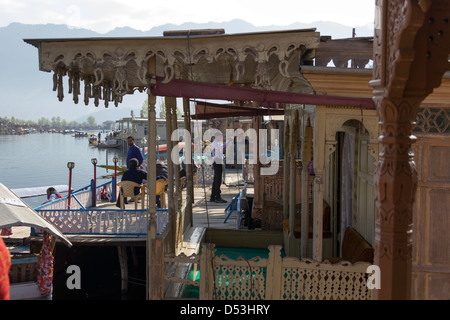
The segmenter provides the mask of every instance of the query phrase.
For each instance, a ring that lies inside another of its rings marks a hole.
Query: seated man
[[[138,165],[139,163],[138,159],[134,158],[132,158],[129,162],[129,168],[123,173],[121,181],[132,181],[141,184],[145,182],[147,178],[147,174],[144,170],[138,169]],[[134,190],[135,195],[139,194],[141,189],[137,186]],[[120,207],[120,198],[119,196],[116,205],[118,207]],[[127,199],[125,198],[124,200],[126,204],[127,203]]]

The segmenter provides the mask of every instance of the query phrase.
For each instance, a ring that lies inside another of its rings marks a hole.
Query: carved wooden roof
[[[136,90],[143,91],[149,88],[150,78],[163,77],[163,83],[169,83],[172,79],[189,80],[207,83],[295,92],[311,92],[309,84],[298,71],[302,54],[316,48],[320,40],[319,33],[311,29],[256,33],[230,34],[213,34],[206,32],[202,34],[188,33],[172,36],[140,38],[27,39],[23,40],[39,49],[39,70],[53,73],[54,90],[58,92],[59,101],[64,98],[63,77],[68,75],[68,92],[72,94],[76,104],[80,98],[88,105],[91,98],[97,106],[100,99],[104,100],[106,108],[109,102],[120,103],[124,95],[131,94]],[[149,75],[147,62],[152,57],[156,57],[156,75]]]

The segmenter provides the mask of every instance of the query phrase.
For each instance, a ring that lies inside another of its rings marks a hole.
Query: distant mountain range
[[[342,38],[348,38],[352,36],[352,28],[355,27],[356,36],[373,36],[373,25],[359,26],[345,26],[337,23],[320,21],[311,23],[296,23],[286,26],[272,26],[257,27],[243,20],[233,20],[223,23],[184,23],[179,25],[167,24],[153,28],[147,31],[141,31],[126,27],[117,28],[105,34],[101,34],[87,29],[71,28],[65,25],[46,24],[36,25],[13,23],[5,27],[0,28],[0,117],[13,117],[25,120],[37,120],[42,117],[48,118],[59,117],[68,121],[84,122],[88,116],[92,115],[98,124],[108,120],[117,120],[131,115],[131,109],[138,116],[146,98],[146,94],[141,94],[124,97],[124,102],[117,107],[111,106],[106,110],[101,104],[96,108],[92,103],[87,106],[82,102],[76,105],[66,91],[64,101],[60,103],[56,97],[56,93],[52,91],[52,75],[38,70],[38,52],[36,48],[24,42],[23,39],[32,38],[68,38],[91,37],[129,37],[162,36],[164,31],[215,28],[222,28],[229,34],[240,33],[296,29],[315,28],[322,35],[330,35],[333,39]]]

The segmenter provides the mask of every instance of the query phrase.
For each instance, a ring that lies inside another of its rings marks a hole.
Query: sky
[[[190,22],[197,23],[203,23],[214,22],[219,23],[226,22],[236,19],[241,19],[257,27],[274,26],[288,26],[296,22],[305,24],[321,21],[329,21],[352,27],[373,26],[375,7],[375,0],[286,0],[282,1],[254,0],[228,0],[222,1],[210,0],[57,0],[0,0],[0,27],[5,27],[12,23],[35,24],[55,24],[66,25],[70,27],[86,29],[102,34],[106,33],[118,27],[128,27],[138,30],[145,31],[171,23],[177,25]],[[67,96],[62,103],[55,101],[59,105],[48,112],[43,112],[39,107],[33,114],[16,107],[17,99],[14,104],[0,100],[0,116],[14,116],[20,119],[31,120],[36,120],[42,116],[54,115],[70,121],[94,112],[96,108],[88,108],[80,109],[80,105],[75,105]],[[140,109],[145,99],[141,96],[132,95],[127,97],[121,105]],[[50,90],[44,93],[39,92],[34,95],[41,98],[54,93]],[[23,108],[32,104],[25,102]],[[51,80],[48,75],[49,86],[51,87]],[[39,72],[36,66],[35,72]]]
[[[89,29],[101,33],[105,33],[117,27],[129,27],[144,31],[169,23],[180,24],[187,22],[205,23],[210,22],[224,22],[236,19],[242,19],[256,26],[278,25],[283,26],[297,22],[308,23],[316,21],[331,21],[350,26],[363,26],[374,22],[374,12],[375,0],[316,0],[312,1],[300,0],[271,1],[265,0],[228,0],[224,1],[202,0],[162,0],[37,0],[0,0],[0,27],[6,26],[13,22],[32,24],[43,24],[47,23],[64,24],[72,27]]]

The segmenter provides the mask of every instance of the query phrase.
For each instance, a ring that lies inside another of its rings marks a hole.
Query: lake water
[[[69,185],[69,170],[67,166],[67,162],[74,162],[76,166],[72,170],[72,189],[76,190],[89,185],[94,175],[94,167],[91,162],[91,158],[97,158],[99,164],[114,164],[112,159],[116,156],[119,160],[118,165],[126,164],[126,151],[118,148],[99,149],[94,146],[89,145],[88,137],[75,137],[71,134],[51,133],[34,133],[22,135],[0,135],[0,182],[11,189],[48,186],[55,185]],[[97,167],[96,171],[97,179],[97,185],[107,182],[110,178],[106,179],[105,175],[114,175],[114,170],[108,170]],[[34,208],[40,205],[46,200],[46,195],[22,199]],[[102,133],[103,138],[106,133]]]

